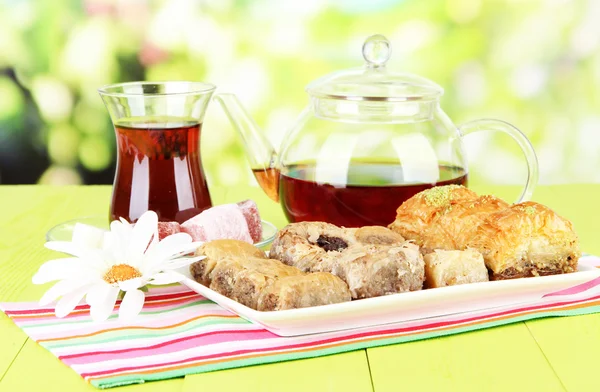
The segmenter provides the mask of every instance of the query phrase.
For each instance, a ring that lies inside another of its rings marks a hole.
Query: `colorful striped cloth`
[[[231,368],[327,355],[354,350],[449,335],[542,317],[576,315],[600,312],[600,277],[581,285],[545,296],[541,300],[531,303],[381,326],[294,337],[280,337],[227,311],[185,287],[176,286],[153,289],[148,293],[143,312],[135,323],[125,325],[118,321],[116,313],[104,323],[91,323],[87,305],[78,306],[75,312],[63,319],[56,318],[52,308],[41,307],[36,303],[2,303],[0,307],[29,337],[51,352],[95,387],[105,388]],[[600,258],[586,256],[582,261],[600,268]]]

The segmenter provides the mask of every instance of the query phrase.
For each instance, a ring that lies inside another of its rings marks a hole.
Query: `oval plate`
[[[189,272],[189,268],[183,268],[179,271],[188,277],[181,283],[203,296],[215,302],[226,309],[280,336],[293,336],[336,331],[410,321],[454,314],[466,313],[490,309],[496,309],[519,304],[537,303],[550,295],[562,295],[562,290],[594,280],[600,276],[600,257],[585,255],[580,260],[578,271],[567,274],[474,283],[388,295],[334,304],[296,309],[275,311],[257,311],[228,298],[193,280]],[[600,283],[596,284],[593,289],[600,290]]]

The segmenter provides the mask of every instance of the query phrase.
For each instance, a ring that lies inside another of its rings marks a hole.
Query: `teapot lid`
[[[432,100],[436,99],[443,94],[443,89],[435,83],[418,75],[389,71],[385,66],[391,55],[391,44],[383,35],[378,34],[368,37],[365,41],[362,48],[362,53],[366,63],[363,67],[339,71],[327,75],[312,82],[307,86],[306,91],[312,96],[320,98],[339,99],[357,101],[401,101]]]

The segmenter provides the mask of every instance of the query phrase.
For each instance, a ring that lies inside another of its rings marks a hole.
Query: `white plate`
[[[280,336],[293,336],[386,324],[486,309],[529,302],[539,299],[544,295],[584,283],[600,276],[600,268],[595,268],[584,262],[588,258],[598,259],[593,256],[584,256],[578,272],[567,274],[468,284],[396,294],[341,303],[307,308],[266,312],[254,310],[228,298],[194,281],[188,271],[181,271],[189,276],[182,284],[229,310],[250,321],[261,325],[266,329]]]
[[[107,215],[97,215],[78,218],[63,222],[51,228],[46,234],[46,241],[70,241],[72,237],[74,227],[76,223],[80,223],[96,227],[107,230],[109,229],[109,223]],[[273,241],[277,232],[276,228],[272,223],[262,220],[263,235],[261,241],[254,244],[257,247],[263,249],[267,248]]]

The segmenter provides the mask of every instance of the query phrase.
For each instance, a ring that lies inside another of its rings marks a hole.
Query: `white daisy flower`
[[[100,233],[104,238],[99,242],[97,237],[82,241],[80,236],[76,242],[58,241],[51,241],[44,244],[49,249],[69,254],[75,257],[50,260],[42,265],[32,279],[34,284],[42,284],[53,281],[59,281],[47,291],[40,300],[40,305],[45,306],[60,298],[56,304],[55,313],[57,317],[63,317],[71,313],[84,297],[90,308],[91,317],[95,321],[103,321],[110,317],[120,293],[124,294],[119,310],[119,320],[129,321],[137,316],[143,307],[145,296],[143,290],[147,284],[160,285],[179,282],[186,277],[175,271],[205,257],[185,257],[188,253],[193,253],[201,243],[194,242],[188,233],[175,233],[158,242],[158,218],[155,212],[148,211],[133,225],[124,220],[111,222],[110,231]]]

